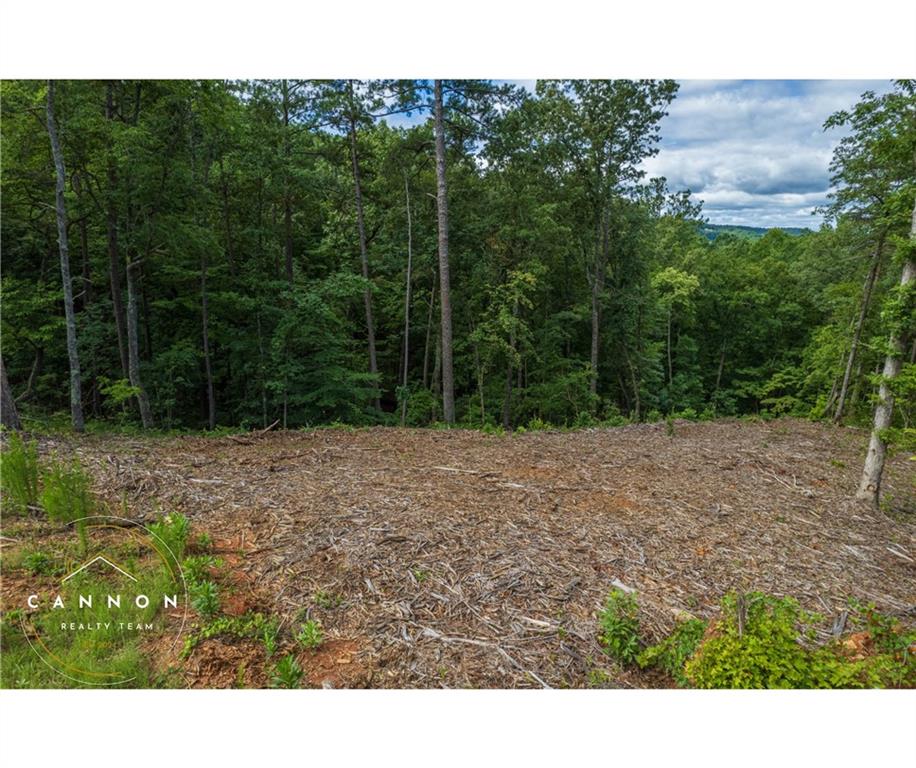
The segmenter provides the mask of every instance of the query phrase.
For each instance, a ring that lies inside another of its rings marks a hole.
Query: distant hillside
[[[700,231],[710,240],[715,240],[719,235],[727,234],[750,239],[757,239],[762,237],[770,230],[766,228],[735,225],[725,225],[705,224],[700,227]],[[810,232],[812,230],[805,228],[778,228],[790,235],[797,236]]]

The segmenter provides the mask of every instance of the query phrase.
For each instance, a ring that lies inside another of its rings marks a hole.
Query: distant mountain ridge
[[[710,240],[715,240],[719,235],[726,234],[752,239],[758,239],[762,237],[771,229],[780,229],[788,234],[795,236],[799,236],[811,232],[809,228],[779,227],[768,228],[737,225],[725,225],[705,224],[700,226],[700,232]]]

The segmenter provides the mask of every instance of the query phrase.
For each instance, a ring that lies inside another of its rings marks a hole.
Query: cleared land
[[[261,610],[282,616],[287,629],[306,613],[322,622],[328,640],[319,652],[302,652],[308,684],[329,686],[418,687],[639,686],[668,684],[656,674],[620,670],[603,655],[596,636],[596,614],[614,580],[638,590],[644,626],[649,636],[670,629],[681,611],[708,618],[729,589],[756,589],[797,598],[807,608],[832,617],[854,596],[910,623],[916,620],[916,464],[905,454],[889,461],[884,492],[888,509],[876,512],[852,501],[867,437],[865,432],[785,419],[774,422],[677,423],[671,436],[663,424],[596,430],[493,436],[464,431],[371,429],[356,431],[326,430],[212,438],[143,439],[91,436],[79,440],[41,439],[41,453],[78,454],[110,506],[145,519],[173,509],[190,517],[196,531],[209,531],[228,566],[227,613]],[[164,657],[157,663],[178,665],[188,686],[265,685],[255,641],[216,637],[201,643],[186,662]]]

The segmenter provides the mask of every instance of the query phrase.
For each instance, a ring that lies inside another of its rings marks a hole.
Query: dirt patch
[[[659,684],[641,673],[623,672],[607,662],[596,639],[596,615],[613,579],[638,589],[644,629],[652,637],[671,629],[679,612],[711,618],[722,595],[732,589],[754,589],[798,598],[804,607],[830,616],[842,610],[851,596],[911,623],[916,613],[916,494],[910,457],[897,454],[888,465],[884,490],[892,515],[865,507],[852,500],[868,435],[864,431],[784,419],[776,422],[676,423],[673,437],[662,424],[576,432],[489,436],[467,431],[393,430],[283,432],[248,438],[127,439],[91,436],[71,441],[43,441],[41,450],[76,451],[97,479],[99,493],[117,509],[124,497],[131,515],[151,517],[160,509],[181,511],[216,540],[218,553],[240,580],[226,607],[233,611],[251,610],[249,586],[257,593],[253,603],[281,616],[288,629],[305,615],[320,620],[327,640],[323,651],[300,658],[311,685],[398,687],[638,686]],[[249,643],[208,642],[197,651],[193,685],[232,685],[255,651]]]

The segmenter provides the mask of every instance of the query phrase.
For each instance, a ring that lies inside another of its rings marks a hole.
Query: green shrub
[[[27,443],[15,432],[9,436],[7,448],[0,455],[0,484],[2,488],[5,511],[9,509],[21,513],[27,513],[28,507],[37,504],[39,495],[38,486],[39,474],[37,446],[34,441]]]
[[[303,670],[296,659],[293,655],[287,655],[275,665],[271,679],[271,686],[275,688],[298,688],[303,674]]]
[[[202,616],[208,618],[217,614],[220,608],[219,589],[213,581],[207,580],[190,585],[191,602],[195,610]]]
[[[908,649],[916,640],[916,632],[904,632],[895,619],[883,616],[870,608],[861,613],[855,606],[852,620],[864,623],[864,631],[858,634],[859,644],[868,651],[850,657],[846,643],[853,641],[853,637],[819,646],[814,644],[815,635],[813,624],[822,617],[801,610],[796,600],[753,593],[743,597],[744,611],[739,610],[743,599],[732,594],[722,600],[723,615],[686,665],[685,672],[691,683],[700,688],[834,688],[911,687],[916,685],[916,660]],[[744,619],[739,632],[739,611]]]
[[[88,548],[86,533],[86,518],[93,514],[94,504],[90,489],[89,478],[80,465],[77,459],[68,466],[59,462],[53,462],[44,474],[40,499],[42,506],[51,520],[65,524],[75,523],[80,539],[82,550],[85,555]]]
[[[528,423],[526,428],[528,432],[537,431],[546,431],[556,429],[553,425],[534,416]]]
[[[22,566],[35,575],[49,575],[55,572],[54,560],[48,555],[42,552],[32,552],[25,555],[22,560]]]
[[[211,555],[199,555],[185,558],[182,565],[182,569],[189,586],[206,581],[209,576],[210,569],[219,568],[222,564],[222,560]]]
[[[645,668],[654,666],[662,669],[667,673],[682,687],[690,687],[690,682],[685,673],[684,668],[687,661],[694,654],[702,639],[706,628],[706,623],[700,619],[692,618],[680,623],[673,633],[656,645],[648,647],[639,654],[637,661],[640,667]]]
[[[636,660],[640,649],[639,634],[638,605],[635,595],[614,590],[608,595],[604,609],[599,613],[600,640],[609,655],[623,663],[631,663]]]
[[[323,634],[319,622],[311,619],[301,625],[300,630],[296,636],[296,640],[304,647],[308,649],[314,649],[320,646],[323,641]]]

